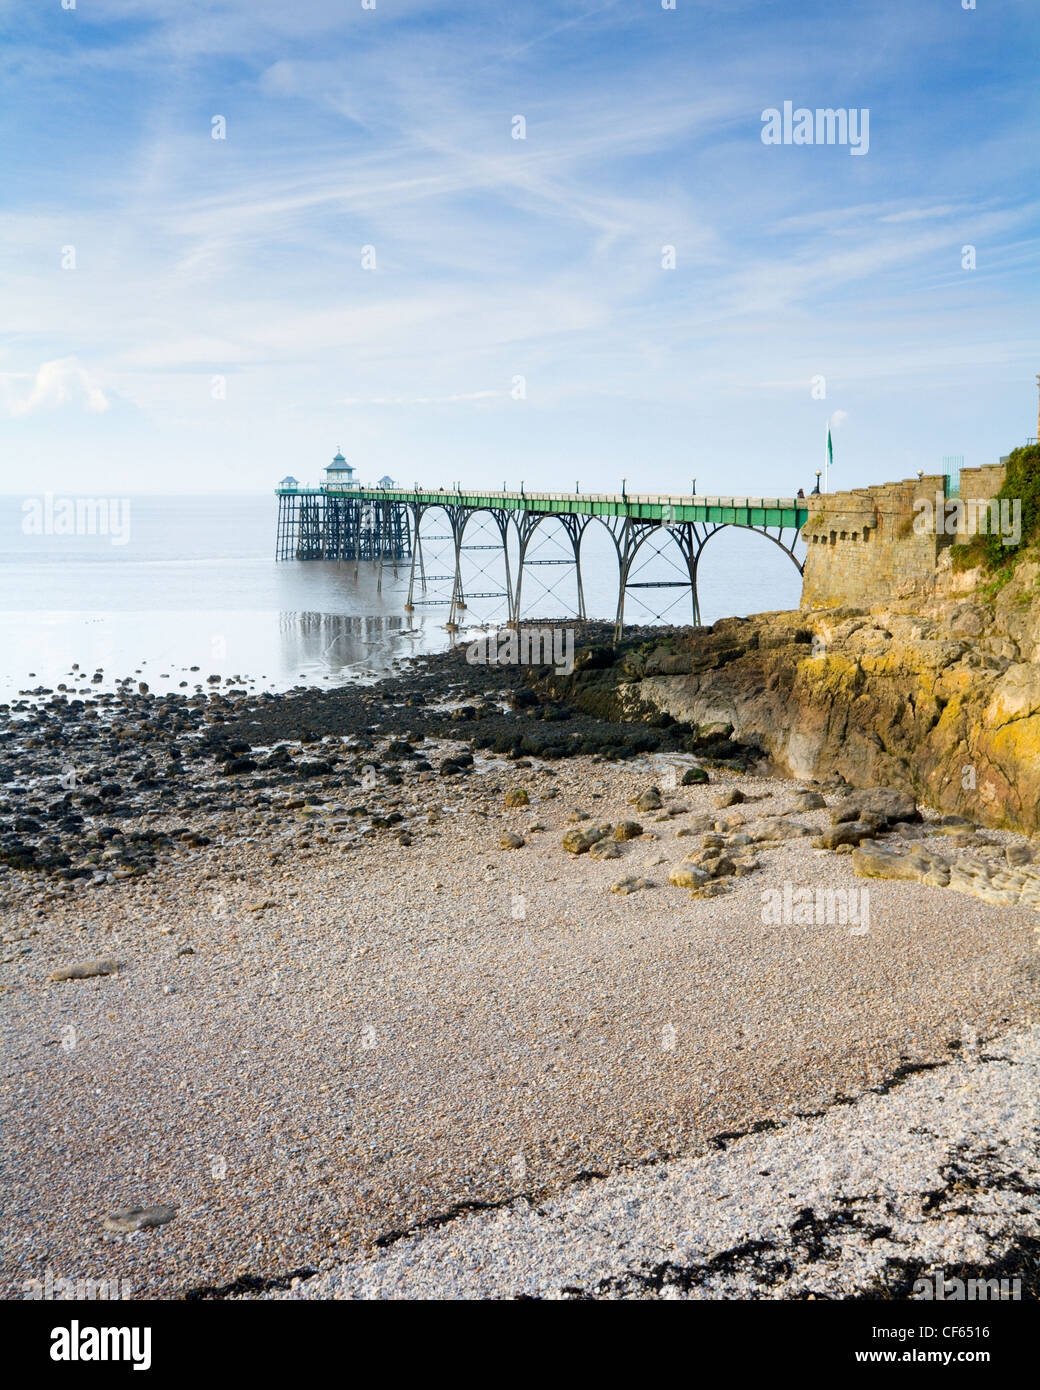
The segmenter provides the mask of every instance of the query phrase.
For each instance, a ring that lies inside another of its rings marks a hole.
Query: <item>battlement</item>
[[[809,608],[844,605],[866,607],[898,597],[906,597],[932,583],[941,551],[954,542],[965,543],[971,536],[953,534],[937,526],[924,529],[913,525],[922,508],[914,504],[925,502],[942,515],[936,501],[951,495],[950,483],[962,499],[987,501],[998,493],[1006,475],[1003,464],[961,470],[958,484],[941,473],[837,493],[821,494],[810,499],[810,516],[800,532],[807,545],[801,606]]]

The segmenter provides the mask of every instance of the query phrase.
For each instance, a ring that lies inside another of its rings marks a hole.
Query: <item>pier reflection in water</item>
[[[426,631],[421,618],[416,626],[408,616],[388,614],[359,616],[306,611],[302,612],[283,612],[278,615],[282,669],[287,672],[295,672],[307,680],[325,677],[340,679],[375,677],[386,673],[397,659],[444,646],[444,635],[434,622]]]

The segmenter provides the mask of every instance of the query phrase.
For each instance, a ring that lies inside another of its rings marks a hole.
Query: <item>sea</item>
[[[468,603],[459,633],[446,631],[453,562],[446,526],[439,511],[427,514],[422,531],[423,576],[415,577],[413,612],[406,612],[410,563],[354,563],[275,560],[277,500],[273,495],[179,496],[108,499],[113,510],[66,530],[56,505],[44,514],[38,499],[0,496],[0,700],[40,688],[99,691],[129,676],[157,691],[213,688],[209,676],[268,690],[378,679],[403,659],[465,641],[506,621],[504,561],[497,529],[488,517],[476,516],[464,534],[463,577]],[[712,537],[699,563],[698,587],[702,622],[798,606],[801,578],[789,557],[762,535],[727,526]],[[690,595],[675,543],[662,531],[637,556],[626,601],[625,622],[688,624],[692,618]],[[576,576],[562,528],[556,523],[540,527],[524,565],[522,620],[565,620],[576,615]],[[614,619],[617,601],[617,563],[613,540],[599,523],[591,524],[581,548],[586,616]]]

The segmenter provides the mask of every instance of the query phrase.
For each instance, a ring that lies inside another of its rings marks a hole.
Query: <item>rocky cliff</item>
[[[709,629],[678,631],[619,650],[610,662],[598,651],[581,655],[572,676],[551,679],[559,694],[590,712],[665,713],[684,723],[732,725],[734,738],[759,746],[783,774],[822,780],[839,776],[854,786],[896,786],[911,792],[923,803],[996,827],[1012,827],[1032,834],[1040,829],[1040,564],[1020,562],[1007,582],[988,582],[982,570],[956,575],[948,563],[938,571],[932,594],[862,610],[846,608],[769,614],[721,621]]]

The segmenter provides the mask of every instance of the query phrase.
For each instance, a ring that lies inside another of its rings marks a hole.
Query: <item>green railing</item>
[[[581,515],[630,518],[668,523],[704,522],[760,527],[801,527],[809,519],[810,498],[616,494],[546,493],[506,491],[418,490],[379,488],[275,488],[277,496],[343,496],[366,501],[394,501],[427,507],[441,505],[457,506],[470,510],[519,511],[545,515]]]

